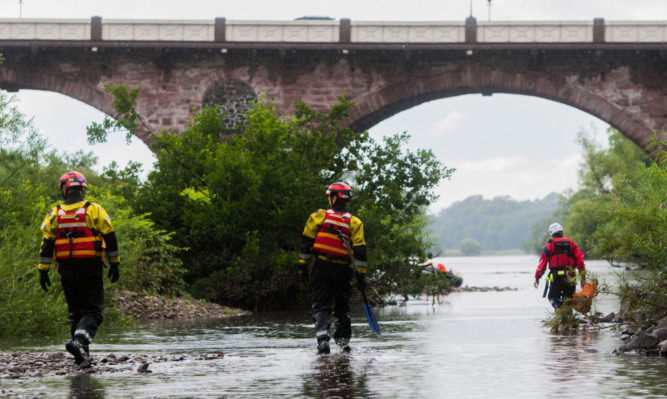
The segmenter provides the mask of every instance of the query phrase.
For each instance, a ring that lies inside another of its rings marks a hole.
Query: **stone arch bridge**
[[[0,68],[0,88],[7,90],[33,89],[60,92],[114,116],[111,95],[104,90],[104,83],[123,84],[140,89],[136,108],[154,131],[171,127],[180,132],[191,120],[193,109],[209,102],[223,105],[233,123],[261,93],[275,102],[278,113],[289,114],[294,101],[302,99],[316,110],[327,110],[343,95],[356,103],[347,122],[356,129],[366,129],[392,115],[426,101],[464,94],[514,93],[540,97],[567,104],[604,120],[641,146],[646,146],[653,131],[667,131],[667,22],[610,22],[602,20],[563,22],[478,22],[472,17],[460,22],[360,22],[348,20],[306,19],[279,22],[229,21],[221,17],[211,21],[104,20],[97,16],[87,20],[0,20],[0,49],[5,59]],[[149,132],[139,132],[140,139],[150,143]]]

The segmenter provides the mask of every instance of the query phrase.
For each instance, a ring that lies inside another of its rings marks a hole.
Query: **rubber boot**
[[[350,352],[351,348],[349,344],[349,338],[334,338],[336,345],[344,352]]]
[[[329,342],[327,339],[323,339],[318,342],[318,354],[328,354],[330,353],[330,349]]]
[[[84,339],[75,336],[71,340],[67,342],[66,346],[66,350],[74,356],[75,362],[79,367],[84,368],[89,368],[91,365],[88,349],[88,345],[84,343]]]

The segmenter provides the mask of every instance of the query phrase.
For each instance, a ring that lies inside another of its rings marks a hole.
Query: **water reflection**
[[[103,331],[96,343],[98,353],[161,355],[186,354],[191,357],[222,352],[224,357],[151,364],[152,374],[136,373],[136,366],[129,372],[82,374],[72,378],[59,377],[30,380],[20,383],[0,378],[0,390],[11,390],[24,397],[37,397],[80,398],[218,398],[222,397],[379,398],[535,398],[586,397],[594,398],[667,397],[667,362],[662,358],[611,356],[612,350],[620,345],[619,335],[609,331],[581,331],[570,334],[552,334],[541,323],[552,308],[531,285],[536,260],[529,257],[489,258],[449,260],[448,265],[463,273],[467,284],[479,287],[510,286],[518,289],[499,292],[463,292],[450,294],[441,302],[432,298],[412,299],[407,304],[375,309],[383,334],[378,336],[369,328],[360,303],[353,304],[353,350],[348,355],[335,351],[330,356],[317,356],[308,311],[262,314],[205,323],[193,322],[168,323],[126,331]],[[618,298],[600,294],[596,300],[598,309],[604,313],[618,310]],[[37,351],[62,351],[61,342],[53,342],[28,348]],[[607,263],[592,261],[586,266],[606,279]]]
[[[370,397],[369,393],[366,389],[366,375],[363,371],[355,373],[351,364],[351,354],[333,354],[329,356],[319,356],[312,364],[312,373],[304,377],[303,391],[303,395],[307,397],[318,398],[343,398]]]
[[[106,396],[103,384],[98,380],[87,373],[83,372],[71,377],[70,384],[70,392],[69,399],[104,399]]]

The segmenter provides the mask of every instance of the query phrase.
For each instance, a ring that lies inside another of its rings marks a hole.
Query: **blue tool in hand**
[[[365,289],[361,288],[360,289],[363,298],[364,306],[364,311],[369,325],[377,334],[381,334],[381,332],[375,315],[368,301],[365,293]],[[349,237],[348,237],[338,230],[336,233],[343,243],[347,250],[350,260],[350,267],[356,272],[356,266],[353,254],[350,243]]]

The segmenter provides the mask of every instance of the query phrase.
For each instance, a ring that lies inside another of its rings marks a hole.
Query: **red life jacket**
[[[546,248],[548,252],[549,260],[549,268],[556,269],[560,269],[576,265],[576,259],[574,255],[573,242],[568,238],[553,238],[550,243],[547,244]]]
[[[82,207],[76,210],[66,211],[57,206],[58,229],[55,244],[55,260],[87,258],[92,258],[96,256],[103,256],[102,251],[102,237],[86,225],[86,211],[91,202],[86,202]]]
[[[337,213],[332,209],[328,209],[324,221],[315,239],[313,250],[319,253],[330,256],[341,258],[349,258],[347,250],[342,241],[335,231],[338,231],[350,238],[350,222],[352,215],[348,212],[341,214]]]

